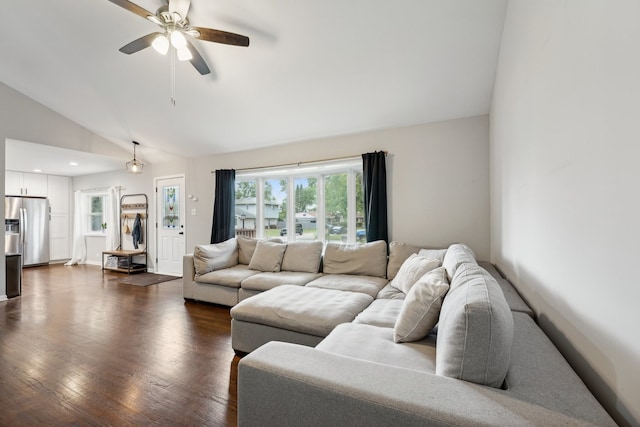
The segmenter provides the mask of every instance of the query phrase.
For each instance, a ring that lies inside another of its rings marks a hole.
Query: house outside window
[[[359,157],[337,161],[321,162],[289,167],[271,168],[236,173],[236,229],[241,229],[243,216],[245,228],[255,227],[256,237],[263,238],[279,237],[288,241],[305,240],[319,240],[325,242],[354,243],[365,243],[362,180],[362,162]]]

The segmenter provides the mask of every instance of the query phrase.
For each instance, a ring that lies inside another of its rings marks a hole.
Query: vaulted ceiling
[[[157,152],[189,157],[249,149],[321,137],[417,124],[488,113],[507,0],[192,0],[189,16],[192,25],[220,29],[249,36],[250,47],[239,47],[194,40],[194,44],[212,69],[211,75],[202,76],[187,62],[175,63],[175,107],[172,103],[171,60],[149,48],[128,56],[117,50],[131,41],[159,29],[156,25],[106,0],[1,0],[4,19],[0,29],[0,81],[124,148],[133,140]],[[164,4],[164,0],[138,0],[134,2],[152,12]]]

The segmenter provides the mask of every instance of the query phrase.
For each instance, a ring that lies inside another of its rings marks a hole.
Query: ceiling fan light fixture
[[[161,34],[162,35],[159,35],[154,39],[152,43],[152,47],[159,53],[163,55],[166,55],[170,47],[169,40],[166,36]]]
[[[153,15],[149,15],[148,17],[147,15],[147,19],[156,24],[162,26],[163,24],[163,23],[157,16]]]
[[[133,160],[126,163],[126,166],[127,172],[135,174],[141,174],[143,170],[144,164],[136,159],[136,146],[140,144],[139,143],[135,141],[131,141],[134,146],[134,155]]]
[[[175,30],[171,32],[170,37],[171,42],[172,46],[179,50],[186,47],[187,43],[187,41],[183,33],[179,30]]]
[[[186,45],[185,47],[177,49],[176,48],[178,60],[181,61],[187,61],[192,59],[193,58],[192,54]]]

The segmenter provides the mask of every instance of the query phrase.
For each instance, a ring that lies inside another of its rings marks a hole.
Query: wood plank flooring
[[[24,269],[23,295],[0,303],[0,426],[65,425],[184,425],[235,426],[237,415],[236,386],[238,359],[231,348],[229,308],[183,300],[181,279],[144,287],[121,284],[109,280],[121,273],[103,272],[98,266],[52,266]]]

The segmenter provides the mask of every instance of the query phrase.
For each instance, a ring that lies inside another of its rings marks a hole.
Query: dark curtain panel
[[[365,218],[366,236],[368,242],[379,240],[383,240],[388,242],[387,209],[386,170],[385,153],[381,151],[379,152],[362,154],[363,163],[364,214]]]
[[[211,238],[211,243],[218,243],[229,239],[235,236],[235,170],[231,169],[229,170],[215,170],[215,176],[216,180],[213,218]]]

